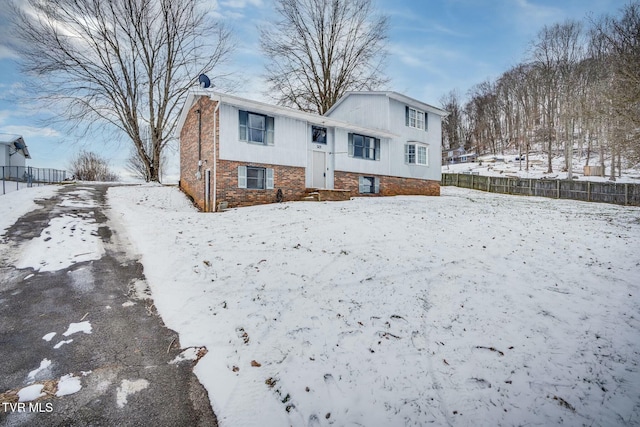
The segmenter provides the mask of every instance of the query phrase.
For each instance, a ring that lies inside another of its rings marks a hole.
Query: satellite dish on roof
[[[209,88],[211,85],[210,79],[204,74],[200,74],[199,79],[200,86],[203,88]]]

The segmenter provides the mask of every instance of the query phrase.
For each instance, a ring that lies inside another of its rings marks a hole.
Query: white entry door
[[[326,188],[326,156],[325,152],[319,151],[313,151],[312,164],[312,188]]]

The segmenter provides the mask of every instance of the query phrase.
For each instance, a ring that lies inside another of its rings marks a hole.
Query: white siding
[[[332,112],[331,117],[363,126],[387,130],[399,136],[390,140],[382,139],[380,161],[374,161],[348,157],[347,132],[339,129],[336,134],[336,147],[335,170],[396,176],[402,177],[436,180],[441,180],[440,157],[441,135],[441,117],[436,114],[427,112],[427,131],[406,126],[405,115],[406,104],[388,97],[384,94],[366,95],[351,94]],[[428,144],[428,166],[405,164],[404,147],[407,142],[417,142]]]
[[[335,134],[335,170],[349,172],[385,175],[389,175],[389,140],[382,138],[380,141],[380,160],[373,160],[350,157],[348,153],[348,131],[344,129],[336,129]]]
[[[9,154],[15,151],[12,147],[12,145],[0,144],[0,166],[22,167],[26,167],[26,158],[22,155],[22,151],[18,151],[18,152],[11,155]],[[14,168],[13,176],[16,173]]]
[[[304,120],[276,115],[274,123],[274,146],[269,146],[249,143],[239,140],[239,108],[224,104],[220,106],[220,159],[225,160],[306,167],[306,184],[309,188],[312,183],[312,165],[313,151],[322,151],[326,153],[327,173],[326,188],[334,188],[334,170],[366,174],[383,175],[434,180],[441,180],[440,157],[441,133],[441,116],[427,111],[427,131],[408,127],[405,123],[405,110],[406,104],[382,94],[370,95],[351,94],[332,112],[331,117],[363,127],[386,130],[399,136],[392,139],[381,138],[380,143],[380,161],[349,157],[348,152],[348,129],[327,127],[327,144],[313,144],[311,137],[311,125]],[[428,145],[428,165],[405,165],[404,145],[411,142],[422,143]],[[248,110],[253,112],[270,115],[259,110]]]
[[[389,99],[390,120],[391,126],[389,130],[393,133],[400,135],[400,137],[392,141],[390,151],[390,174],[396,176],[434,180],[441,180],[441,157],[440,153],[441,141],[441,117],[435,114],[427,112],[427,131],[413,128],[406,126],[405,111],[406,104],[400,102],[394,99]],[[419,142],[428,144],[428,166],[420,165],[409,165],[405,163],[404,152],[404,146],[409,142]]]
[[[350,94],[331,113],[330,117],[357,125],[374,129],[380,129],[389,130],[389,104],[385,95],[368,95]]]
[[[249,143],[239,139],[239,109],[223,103],[219,110],[220,115],[219,134],[219,154],[221,160],[239,161],[302,167],[306,167],[306,146],[310,137],[307,133],[307,122],[282,116],[274,116],[274,146]],[[262,114],[271,115],[254,109],[249,111]]]
[[[8,150],[8,146],[4,144],[0,144],[0,166],[8,166],[9,160]]]

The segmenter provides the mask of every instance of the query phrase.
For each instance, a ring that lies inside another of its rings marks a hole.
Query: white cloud
[[[5,122],[6,119],[10,117],[12,112],[8,110],[0,110],[0,125]]]
[[[46,127],[40,127],[21,125],[9,125],[0,127],[0,132],[4,133],[21,135],[26,139],[36,137],[60,137],[61,135],[58,131],[52,128]]]
[[[225,7],[236,8],[244,8],[248,6],[263,7],[263,0],[227,0],[225,1],[221,1],[221,5]]]
[[[17,59],[19,56],[12,50],[8,47],[3,45],[0,45],[0,60],[5,59]]]
[[[557,7],[535,4],[528,0],[510,0],[508,3],[508,8],[504,11],[511,19],[522,32],[527,32],[536,31],[544,25],[560,21],[564,15],[564,11]],[[510,7],[514,4],[515,8]]]

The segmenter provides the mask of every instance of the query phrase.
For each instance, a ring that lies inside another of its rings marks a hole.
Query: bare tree
[[[443,148],[448,149],[452,149],[460,147],[464,145],[464,133],[463,114],[460,96],[457,91],[453,90],[441,97],[440,101],[441,107],[445,110],[449,112],[449,115],[443,119],[442,128]]]
[[[388,82],[382,70],[386,54],[385,48],[388,30],[388,17],[376,13],[370,0],[275,0],[276,10],[280,17],[279,22],[261,29],[261,48],[268,59],[266,67],[270,91],[280,105],[292,106],[302,110],[324,114],[348,90],[368,90],[380,88]]]
[[[137,153],[137,151],[133,145],[130,149],[130,153],[125,165],[125,168],[136,177],[144,180],[148,182],[151,181],[149,174],[149,171],[146,166]],[[150,129],[146,128],[141,130],[141,135],[142,141],[145,147],[145,150],[150,151],[152,150],[152,142]],[[171,149],[167,147],[161,154],[158,177],[160,181],[163,179],[163,175],[167,162],[166,149]]]
[[[615,169],[617,160],[619,174],[622,165],[621,159],[623,151],[633,163],[640,161],[640,144],[638,140],[640,133],[640,2],[632,2],[624,7],[620,18],[608,17],[596,25],[595,38],[600,41],[605,52],[604,58],[611,64],[611,70],[609,84],[606,98],[612,109],[610,141],[611,149],[611,168],[610,179],[615,180]]]
[[[104,181],[109,182],[114,181],[118,181],[118,175],[111,171],[107,160],[95,153],[86,151],[80,151],[71,161],[69,167],[70,171],[77,180],[88,181]]]
[[[196,81],[200,73],[214,70],[225,61],[233,47],[229,32],[222,24],[211,21],[199,6],[200,0],[25,0],[14,4],[15,28],[23,70],[37,77],[37,95],[44,99],[71,131],[86,132],[115,128],[118,133],[129,138],[149,181],[159,181],[162,152],[172,137],[180,107],[188,90]],[[150,144],[145,144],[141,133],[144,128],[150,128]]]

